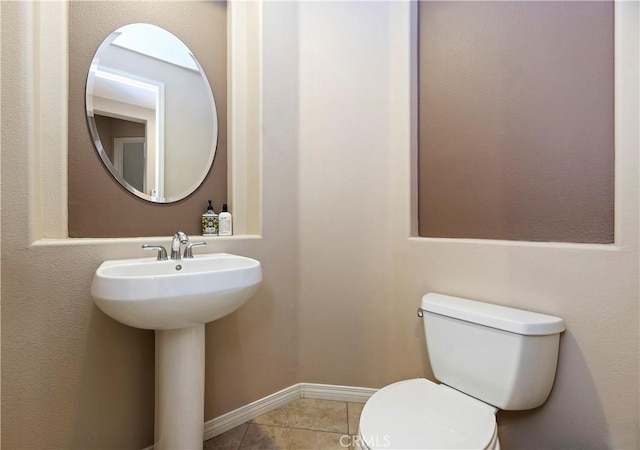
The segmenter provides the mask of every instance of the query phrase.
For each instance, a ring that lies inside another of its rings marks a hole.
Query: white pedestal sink
[[[254,259],[223,253],[218,253],[177,260],[159,261],[153,258],[144,258],[106,261],[97,269],[91,288],[91,295],[99,308],[116,320],[133,327],[156,330],[156,392],[154,449],[197,449],[203,446],[204,401],[204,324],[230,314],[246,302],[256,291],[262,279],[261,264]]]

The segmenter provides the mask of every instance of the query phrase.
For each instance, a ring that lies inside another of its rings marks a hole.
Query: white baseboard
[[[300,398],[306,398],[364,403],[378,389],[348,386],[306,383],[298,383],[275,393],[205,422],[203,440],[207,440],[288,403]]]
[[[321,384],[305,383],[301,383],[295,386],[300,386],[302,393],[301,398],[305,398],[341,401],[357,403],[364,403],[379,389],[349,386]]]
[[[209,439],[244,423],[301,397],[299,383],[270,395],[205,422],[204,427],[204,440]]]
[[[309,383],[298,383],[270,395],[205,422],[204,426],[203,441],[207,440],[232,429],[261,415],[301,398],[341,401],[359,403],[364,403],[378,390],[373,388]],[[153,445],[144,449],[142,450],[153,450]]]

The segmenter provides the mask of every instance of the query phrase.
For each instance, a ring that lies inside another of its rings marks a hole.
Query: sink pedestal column
[[[173,449],[202,449],[203,443],[204,411],[204,397],[205,325],[201,324],[189,328],[155,331],[155,415],[154,450]]]

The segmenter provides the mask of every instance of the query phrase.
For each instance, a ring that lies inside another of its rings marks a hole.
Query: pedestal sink
[[[261,264],[255,259],[218,252],[177,260],[160,261],[153,258],[143,258],[106,261],[100,265],[95,274],[91,288],[91,295],[99,308],[117,321],[133,327],[156,330],[156,392],[154,449],[193,449],[202,448],[204,416],[204,324],[229,314],[244,304],[256,291],[262,279]]]

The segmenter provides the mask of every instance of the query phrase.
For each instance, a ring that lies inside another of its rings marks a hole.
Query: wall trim
[[[212,438],[261,415],[301,398],[354,402],[355,403],[364,403],[378,390],[373,388],[309,383],[298,383],[222,415],[205,422],[203,440],[207,440]]]
[[[302,398],[351,402],[356,403],[364,403],[379,389],[362,387],[307,383],[298,383],[262,398],[205,422],[204,424],[203,441],[210,439],[234,428],[263,414],[285,405],[295,400]],[[153,445],[142,450],[153,450]]]
[[[230,199],[230,207],[234,215],[234,233],[262,235],[262,65],[262,2],[231,1],[227,3],[228,51],[228,149],[228,195]]]

